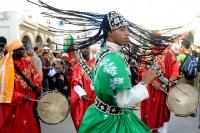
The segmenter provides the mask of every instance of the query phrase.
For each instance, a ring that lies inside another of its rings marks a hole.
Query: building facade
[[[37,46],[37,47],[41,48],[45,45],[49,47],[53,50],[54,50],[57,48],[51,43],[54,42],[54,37],[55,37],[54,33],[50,32],[48,29],[48,25],[42,24],[40,23],[42,22],[32,19],[35,18],[31,15],[29,14],[28,16],[27,14],[14,11],[11,11],[7,12],[0,12],[0,36],[2,36],[6,38],[8,42],[14,39],[18,39],[23,42],[24,46],[30,45],[29,46],[33,47]]]

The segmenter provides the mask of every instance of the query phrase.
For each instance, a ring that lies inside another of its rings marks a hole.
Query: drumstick
[[[93,100],[91,98],[85,97],[87,98],[83,98],[86,100]]]
[[[139,110],[139,107],[135,106],[130,106],[125,108],[128,108],[126,109],[135,110]]]
[[[34,99],[29,98],[28,100],[32,101],[37,102],[47,103],[50,104],[50,102],[42,101]]]
[[[172,96],[166,91],[165,90],[160,88],[161,92],[162,91],[168,95],[172,98],[178,101],[178,102],[182,102],[176,98]]]

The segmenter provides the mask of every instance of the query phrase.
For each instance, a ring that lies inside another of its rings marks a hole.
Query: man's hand
[[[38,85],[34,84],[32,89],[35,91],[39,88]]]
[[[159,82],[154,83],[152,84],[153,88],[155,88],[157,90],[161,88],[161,86]]]
[[[25,95],[21,98],[25,101],[23,102],[28,102],[30,99],[31,98],[27,95]]]
[[[88,99],[87,95],[83,95],[82,94],[81,99],[86,100]]]
[[[175,76],[171,76],[171,78],[169,80],[169,87],[172,87],[176,85],[177,83],[177,77]]]
[[[157,71],[153,69],[149,69],[145,74],[143,77],[142,81],[146,84],[150,84],[155,78],[159,76],[159,72],[157,72]]]

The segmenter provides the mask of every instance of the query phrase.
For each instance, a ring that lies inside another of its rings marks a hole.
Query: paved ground
[[[198,127],[198,117],[177,117],[172,113],[170,122],[169,123],[169,129],[168,133],[200,133],[200,129],[196,128]],[[67,118],[62,123],[55,125],[49,125],[42,123],[41,122],[42,133],[76,133],[76,131],[72,122],[70,114],[69,114]],[[134,112],[139,116],[139,111]]]
[[[173,114],[172,113],[171,118],[169,125],[169,133],[200,133],[200,129],[196,128],[198,127],[198,117],[177,117]]]
[[[58,124],[54,125],[48,125],[42,122],[39,123],[41,123],[41,127],[42,133],[76,133],[76,131],[72,121],[71,116],[72,115],[68,114],[68,117],[62,122]]]

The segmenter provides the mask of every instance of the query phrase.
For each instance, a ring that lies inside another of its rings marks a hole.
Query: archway
[[[31,39],[26,35],[22,38],[22,42],[25,48],[26,47],[29,46],[27,47],[32,47]]]
[[[43,46],[43,42],[41,36],[38,35],[36,38],[36,45],[38,48],[42,48]]]
[[[46,42],[47,42],[48,47],[52,49],[52,41],[48,38]]]

